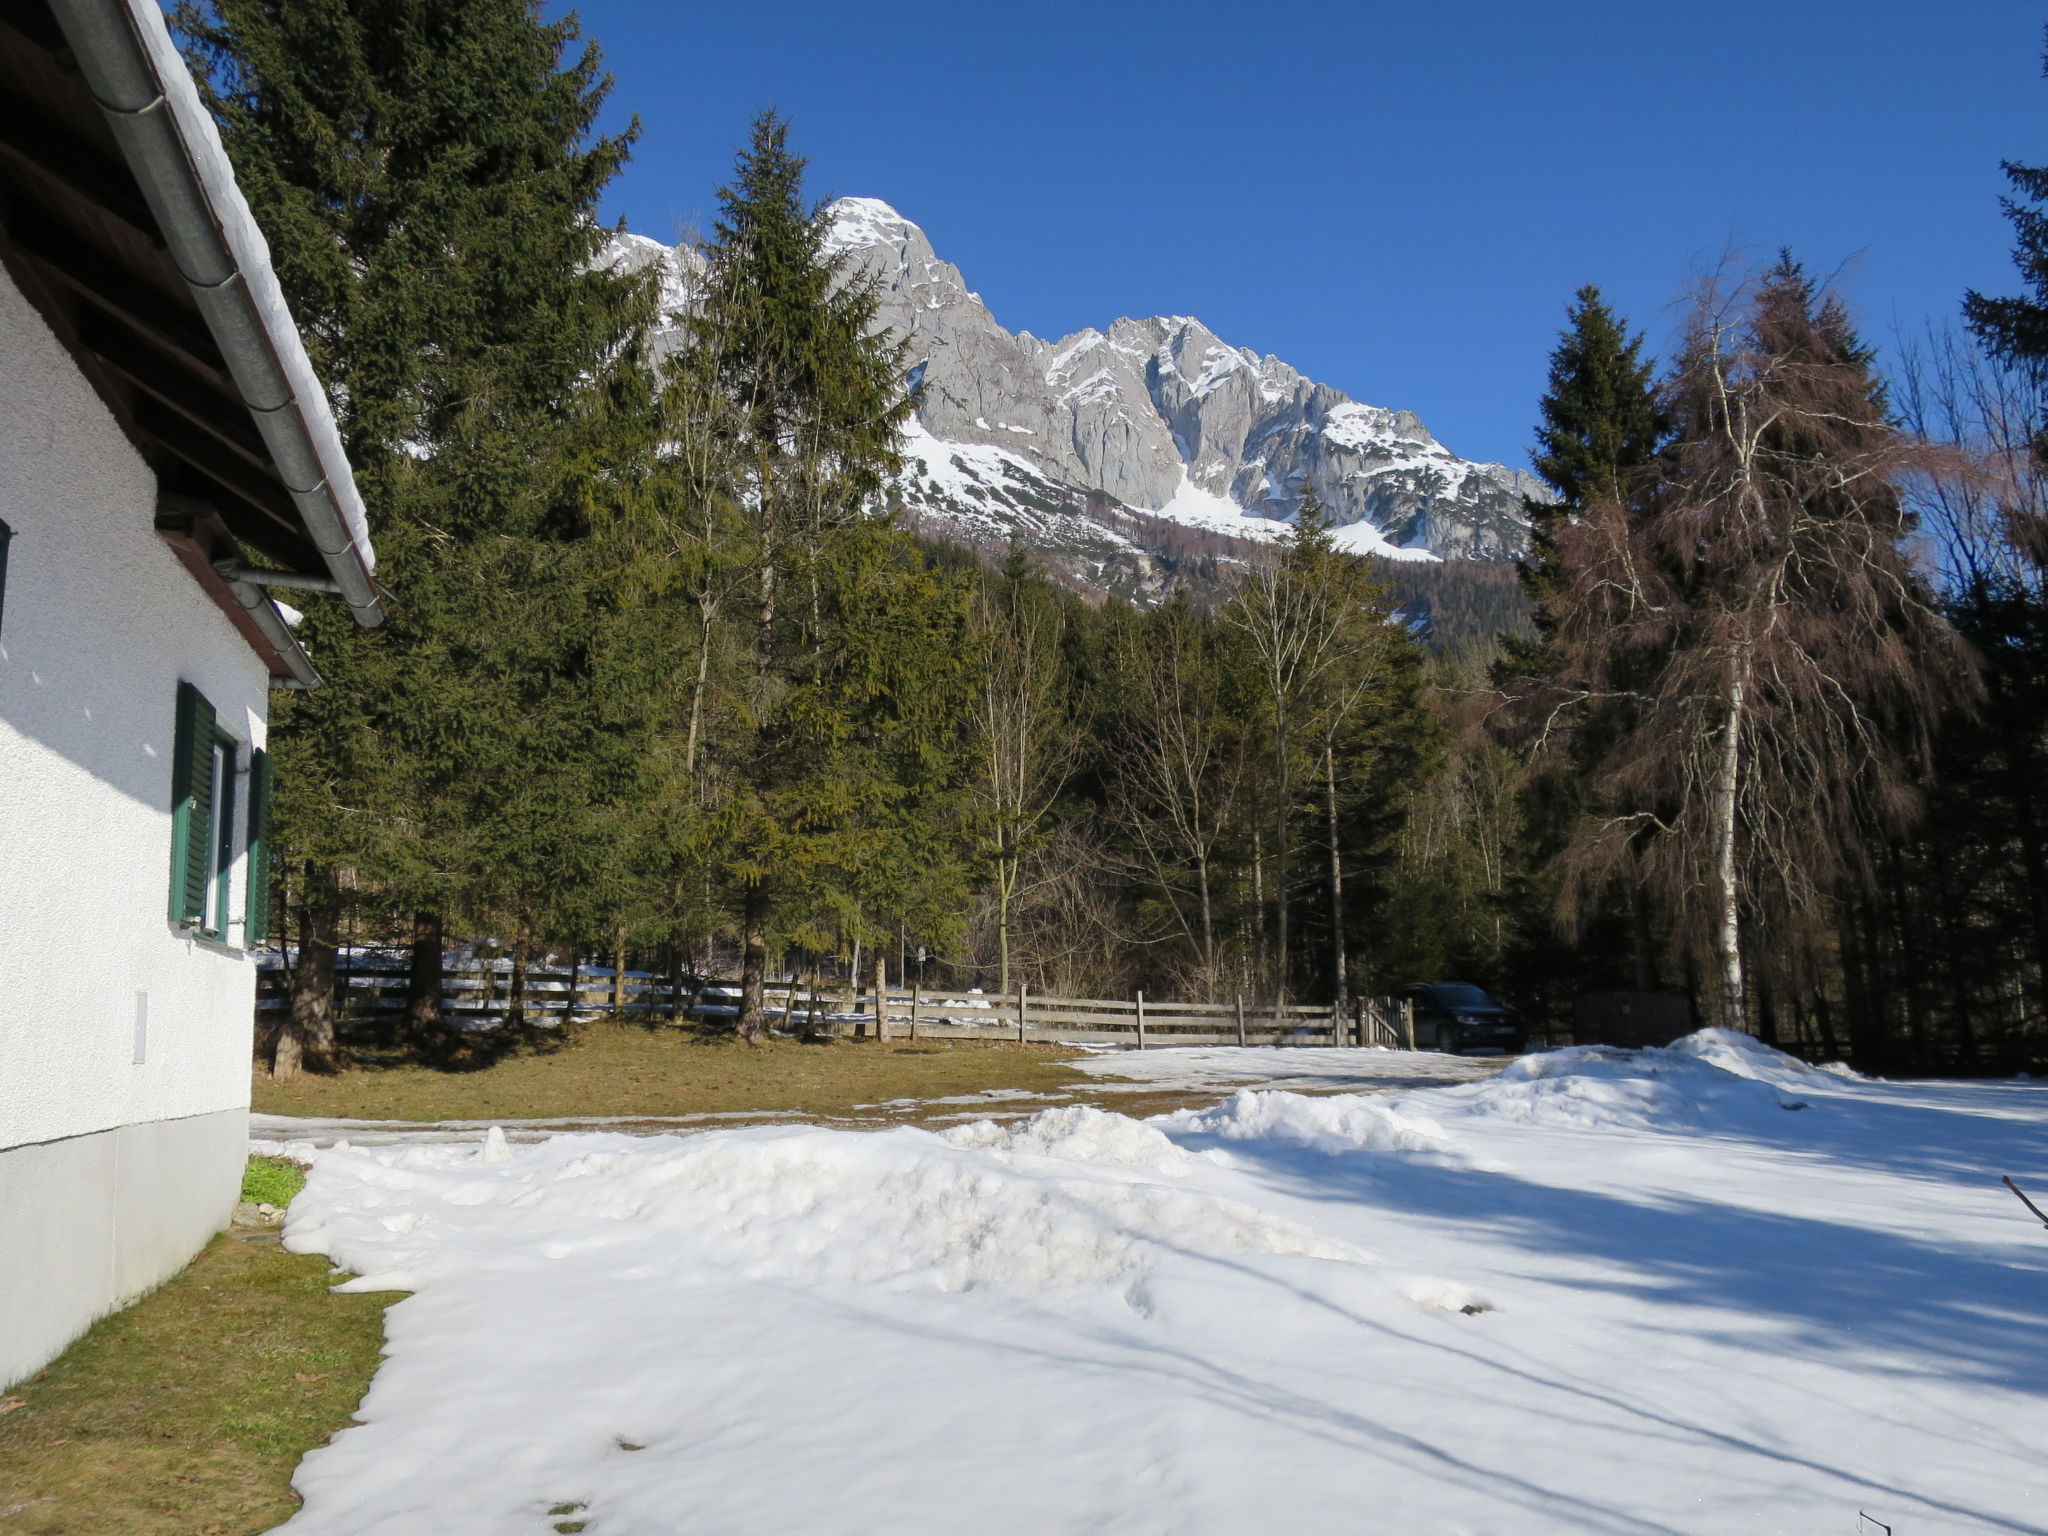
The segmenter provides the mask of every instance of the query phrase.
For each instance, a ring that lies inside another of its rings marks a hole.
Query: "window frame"
[[[208,858],[206,907],[198,931],[202,937],[225,942],[232,920],[232,880],[235,858],[236,792],[238,741],[216,725],[212,739],[214,765]]]

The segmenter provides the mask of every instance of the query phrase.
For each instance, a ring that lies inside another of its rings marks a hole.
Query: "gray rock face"
[[[1078,561],[1075,578],[1144,595],[1186,558],[1229,558],[1227,545],[1273,537],[1313,490],[1348,548],[1420,558],[1514,559],[1526,545],[1522,497],[1542,493],[1534,478],[1502,466],[1464,461],[1439,444],[1413,414],[1362,405],[1271,357],[1232,347],[1191,317],[1124,319],[1053,341],[1004,330],[955,266],[939,258],[921,229],[878,200],[851,197],[834,203],[830,248],[879,285],[882,321],[906,338],[921,401],[900,493],[911,521],[979,543],[1021,542]],[[634,268],[660,261],[668,305],[681,310],[695,291],[696,253],[628,235],[615,246],[615,261]]]

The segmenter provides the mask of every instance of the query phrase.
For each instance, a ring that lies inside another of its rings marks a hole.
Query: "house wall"
[[[231,1216],[245,1150],[255,966],[242,949],[248,748],[262,746],[269,684],[265,667],[153,531],[156,481],[64,349],[3,270],[0,274],[0,516],[13,530],[0,606],[0,1385],[33,1370],[102,1314],[173,1274]],[[239,745],[234,886],[227,943],[205,942],[169,923],[171,758],[178,681],[198,686]]]

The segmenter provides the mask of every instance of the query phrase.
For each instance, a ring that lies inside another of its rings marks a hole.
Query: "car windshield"
[[[1475,986],[1459,984],[1433,985],[1429,990],[1440,1005],[1453,1008],[1464,1007],[1494,1007],[1498,1006],[1483,990]]]

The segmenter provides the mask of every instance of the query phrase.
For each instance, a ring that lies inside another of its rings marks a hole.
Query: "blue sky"
[[[771,104],[790,118],[817,193],[879,196],[920,224],[1008,327],[1053,336],[1128,314],[1194,314],[1231,342],[1274,354],[1363,401],[1412,409],[1459,454],[1522,463],[1561,309],[1578,283],[1594,281],[1660,343],[1685,285],[1729,253],[1761,260],[1785,242],[1814,270],[1835,272],[1873,341],[1953,320],[1963,289],[2012,290],[1999,159],[2048,160],[2048,91],[2039,56],[2046,8],[2001,0],[1720,0],[1714,4],[1428,0],[1259,6],[1191,0],[1041,0],[998,6],[907,0],[763,0],[719,7],[658,0],[586,0],[578,9],[617,80],[612,120],[637,111],[645,137],[608,204],[637,231],[668,240],[707,220],[751,114]]]

